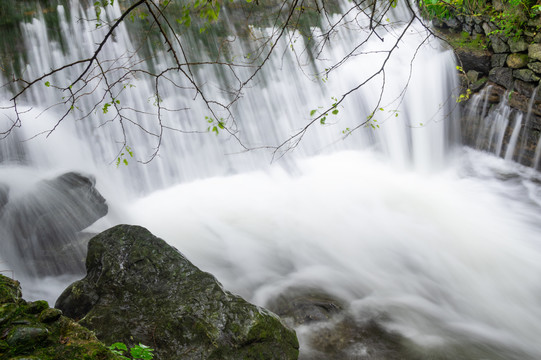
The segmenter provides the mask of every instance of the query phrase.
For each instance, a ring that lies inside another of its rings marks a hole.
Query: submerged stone
[[[26,193],[6,203],[2,208],[2,213],[0,219],[0,235],[3,241],[1,250],[3,258],[16,273],[24,273],[35,276],[66,274],[83,274],[86,245],[78,242],[78,233],[108,213],[108,207],[105,200],[95,187],[95,181],[93,177],[73,172],[69,172],[51,179],[39,181],[33,188]]]
[[[141,343],[150,345],[156,350],[156,359],[296,359],[298,355],[298,342],[294,331],[286,327],[276,315],[224,290],[220,283],[210,274],[200,270],[175,249],[143,228],[135,226],[118,225],[90,239],[87,260],[87,277],[69,286],[58,299],[56,306],[68,316],[81,319],[80,323],[93,330],[102,341],[109,342],[121,341],[130,345]]]

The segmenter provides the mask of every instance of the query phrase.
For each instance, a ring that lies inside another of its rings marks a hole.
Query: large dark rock
[[[68,316],[79,319],[81,324],[95,331],[99,339],[106,342],[122,341],[128,344],[141,342],[156,349],[157,359],[296,359],[298,355],[298,342],[294,331],[286,327],[277,316],[266,310],[253,305],[223,289],[221,285],[211,274],[203,272],[193,265],[179,252],[142,227],[119,225],[92,238],[89,243],[87,261],[87,277],[70,285],[57,300],[56,306]]]
[[[30,191],[16,198],[10,199],[3,208],[3,212],[0,222],[2,241],[1,247],[2,256],[12,269],[35,276],[52,275],[67,273],[84,274],[84,260],[86,248],[86,244],[78,243],[78,233],[108,213],[108,207],[105,200],[95,187],[95,178],[74,172],[70,172],[49,180],[40,181]],[[2,197],[2,191],[0,191],[0,201]]]
[[[22,297],[20,287],[18,282],[4,276],[0,275],[0,360],[17,359],[64,360],[84,359],[89,360],[121,360],[102,343],[98,341],[92,332],[62,315],[61,311],[57,309],[51,309],[45,301],[26,302]]]

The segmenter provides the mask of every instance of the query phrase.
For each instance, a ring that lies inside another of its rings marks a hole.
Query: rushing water
[[[97,232],[117,223],[141,224],[176,247],[198,266],[216,275],[226,288],[262,306],[284,290],[301,286],[320,288],[348,303],[352,315],[385,314],[388,326],[425,347],[469,345],[482,350],[478,358],[503,359],[540,359],[541,282],[541,177],[536,172],[488,154],[462,148],[456,142],[456,116],[452,98],[456,82],[452,57],[432,41],[415,54],[420,29],[416,28],[401,43],[399,56],[393,57],[386,74],[386,89],[378,129],[362,128],[343,140],[342,131],[366,119],[382,85],[377,80],[349,97],[340,108],[340,114],[309,131],[294,151],[273,162],[270,151],[242,152],[238,142],[225,134],[166,134],[157,158],[145,165],[130,159],[129,166],[114,166],[121,137],[113,126],[96,127],[107,119],[99,110],[93,113],[90,120],[64,122],[48,137],[31,138],[55,124],[60,110],[44,111],[58,95],[44,87],[32,93],[22,106],[26,111],[22,127],[0,143],[2,182],[10,187],[10,201],[16,201],[40,180],[73,170],[96,175],[98,188],[108,201],[110,213],[87,230]],[[323,84],[299,71],[294,54],[285,46],[259,77],[234,109],[243,141],[251,146],[276,145],[310,121],[310,110],[326,105],[371,74],[382,58],[377,53],[353,58]],[[64,44],[74,51],[63,52],[59,44],[49,39],[42,19],[23,25],[29,73],[35,75],[91,52],[102,33],[86,23],[64,15],[64,8],[59,7]],[[205,129],[207,110],[189,94],[163,86],[164,103],[192,109],[173,114],[168,121],[180,118],[195,129]],[[25,297],[53,299],[75,276],[37,278],[14,274],[22,280]],[[135,78],[123,104],[151,106],[152,83]],[[106,48],[105,59],[125,55],[132,45],[127,29],[120,26],[114,45]],[[136,155],[145,160],[157,144],[131,129],[127,135]],[[323,57],[339,58],[358,34],[350,33],[334,39],[332,50]],[[229,76],[212,71],[199,74],[210,88]],[[10,263],[0,265],[0,270],[17,267],[3,245],[1,256]],[[88,17],[92,16],[73,1],[70,13]],[[152,65],[158,69],[167,62],[163,54],[158,54]],[[402,102],[393,102],[408,81],[408,89]],[[138,122],[151,123],[154,117],[138,113]],[[93,98],[80,105],[83,113],[90,112]],[[239,45],[230,51],[243,54],[249,51]],[[501,122],[522,121],[518,116],[510,120],[503,113]],[[65,83],[67,79],[57,76],[50,83]],[[397,33],[384,33],[388,44]],[[410,79],[410,58],[416,56]]]

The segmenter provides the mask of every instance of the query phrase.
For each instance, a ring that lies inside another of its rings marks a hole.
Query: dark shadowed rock
[[[155,348],[157,359],[296,359],[298,355],[298,343],[294,331],[287,328],[276,315],[224,290],[219,282],[210,274],[201,271],[187,260],[183,255],[144,228],[120,224],[90,239],[87,260],[87,277],[67,287],[55,305],[69,316],[79,319],[81,324],[93,330],[102,341],[109,342],[122,341],[130,345],[140,342]]]
[[[95,181],[93,177],[70,172],[49,180],[40,181],[28,192],[16,198],[11,199],[3,208],[3,212],[0,223],[3,232],[1,248],[4,260],[8,261],[11,268],[20,272],[24,272],[35,276],[52,275],[67,273],[79,273],[84,274],[84,260],[86,248],[86,244],[77,243],[78,233],[106,214],[108,207],[105,200],[95,187]],[[0,190],[0,202],[2,197]]]
[[[461,48],[456,48],[455,52],[464,71],[474,70],[479,72],[483,74],[488,74],[490,70],[491,66],[491,53],[485,50]]]
[[[513,70],[509,68],[501,67],[497,68],[494,68],[490,70],[489,75],[489,79],[495,83],[509,89],[512,87],[513,83]]]

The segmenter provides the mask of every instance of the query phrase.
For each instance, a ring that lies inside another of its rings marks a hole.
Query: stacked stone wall
[[[524,21],[524,27],[514,35],[501,33],[499,26],[487,15],[470,16],[458,15],[448,19],[433,21],[434,26],[453,48],[462,71],[460,73],[462,80],[462,92],[466,94],[467,88],[471,90],[470,100],[463,102],[462,135],[463,143],[470,146],[478,147],[481,142],[475,137],[479,135],[470,129],[479,127],[471,122],[479,121],[475,115],[481,115],[482,108],[472,109],[472,98],[483,91],[488,92],[485,97],[489,103],[489,107],[494,107],[504,102],[514,110],[522,112],[528,118],[521,126],[518,143],[522,145],[520,149],[517,147],[512,159],[527,166],[539,168],[540,164],[535,163],[536,152],[541,132],[541,91],[536,91],[541,84],[541,19],[537,18]],[[504,137],[504,151],[512,134],[511,129],[506,129]],[[509,120],[509,127],[515,125]],[[506,152],[501,151],[499,156]]]

